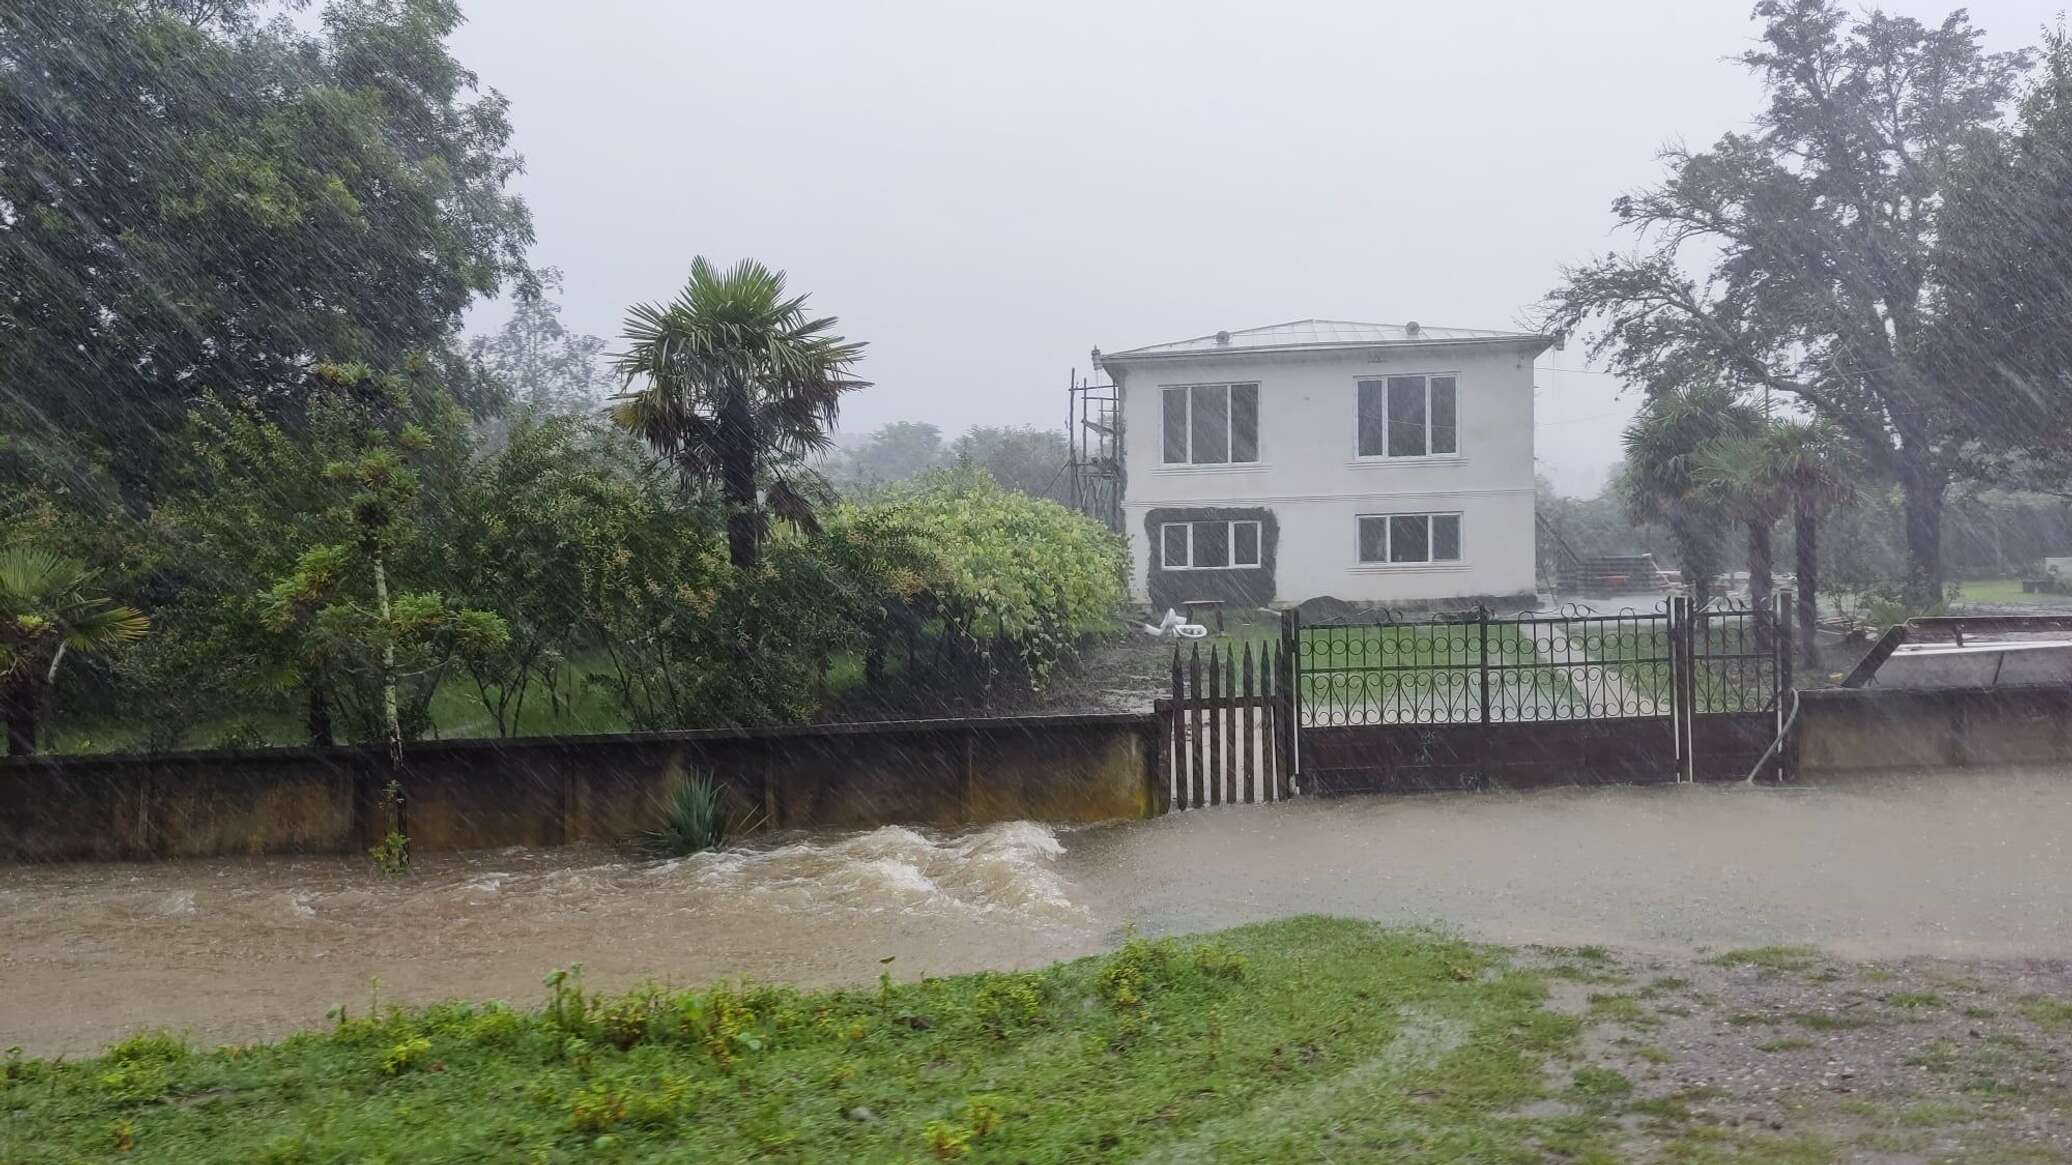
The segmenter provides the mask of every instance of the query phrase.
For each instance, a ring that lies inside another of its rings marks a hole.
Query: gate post
[[[1671,718],[1678,782],[1689,782],[1695,779],[1692,720],[1694,686],[1689,684],[1691,663],[1692,605],[1688,595],[1672,595],[1669,604],[1669,685],[1671,704]]]
[[[1489,612],[1487,608],[1480,608],[1478,612],[1480,643],[1479,683],[1480,723],[1487,726],[1491,719],[1490,713]]]
[[[1277,705],[1275,719],[1280,730],[1277,736],[1279,793],[1285,798],[1300,779],[1300,747],[1301,699],[1299,689],[1299,644],[1300,624],[1299,611],[1291,606],[1281,612],[1281,640],[1279,674],[1275,676]]]
[[[1793,670],[1793,631],[1794,596],[1791,590],[1782,590],[1776,594],[1776,657],[1773,669],[1773,705],[1776,717],[1778,748],[1775,772],[1775,782],[1782,784],[1790,780],[1789,761],[1791,749],[1783,739],[1789,723],[1786,707],[1786,696],[1795,697]]]

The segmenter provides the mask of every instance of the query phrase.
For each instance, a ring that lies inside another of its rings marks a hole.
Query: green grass
[[[564,977],[539,1011],[454,1003],[347,1018],[277,1043],[198,1051],[166,1035],[135,1037],[86,1062],[7,1061],[0,1076],[0,1160],[307,1161],[1022,1161],[1115,1160],[1532,1162],[1546,1142],[1598,1152],[1611,1132],[1607,1117],[1522,1117],[1517,1106],[1546,1094],[1545,1060],[1575,1052],[1578,1021],[1546,1010],[1544,980],[1508,966],[1502,952],[1433,935],[1341,920],[1297,918],[1186,942],[1133,940],[1117,953],[1023,973],[974,975],[824,993],[755,985],[589,998]],[[1597,1100],[1623,1095],[1632,1085],[1614,1072],[1575,1073],[1575,1088]]]
[[[2072,596],[2043,593],[2024,593],[2021,588],[2021,579],[2011,577],[1960,581],[1956,602],[1969,605],[1994,606],[1998,605],[2055,606],[2072,603]]]
[[[1729,967],[1753,966],[1770,973],[1783,973],[1810,970],[1818,965],[1824,956],[1815,948],[1800,946],[1767,946],[1729,950],[1704,961],[1711,965]]]

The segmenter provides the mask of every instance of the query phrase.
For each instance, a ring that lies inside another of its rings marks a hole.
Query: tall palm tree
[[[1710,578],[1717,572],[1721,516],[1712,500],[1699,489],[1696,475],[1700,450],[1709,443],[1745,435],[1756,430],[1761,418],[1727,387],[1709,382],[1657,392],[1649,397],[1622,435],[1626,453],[1625,498],[1629,515],[1635,522],[1659,522],[1666,526],[1677,547],[1680,568],[1695,602],[1702,607],[1709,599]]]
[[[1746,533],[1750,607],[1757,612],[1769,612],[1773,591],[1774,558],[1772,541],[1774,528],[1791,503],[1778,463],[1774,429],[1769,428],[1709,442],[1698,450],[1693,472],[1695,488],[1721,513],[1744,526]],[[1758,619],[1758,630],[1769,625]]]
[[[834,333],[835,317],[811,318],[804,311],[806,296],[786,296],[784,275],[747,259],[722,272],[701,256],[693,261],[687,285],[672,303],[635,305],[629,312],[624,334],[628,347],[614,362],[628,389],[615,400],[617,421],[673,462],[685,479],[717,484],[725,506],[730,560],[737,569],[755,566],[769,515],[810,526],[813,508],[801,488],[772,467],[827,448],[842,394],[867,385],[850,373],[865,346]]]
[[[5,718],[8,756],[33,754],[43,698],[66,653],[98,654],[143,637],[148,629],[148,619],[134,609],[91,594],[94,573],[76,561],[42,551],[20,547],[0,550],[0,715]]]
[[[1784,489],[1793,516],[1797,621],[1801,658],[1809,666],[1816,666],[1817,589],[1819,573],[1818,524],[1826,513],[1855,504],[1860,465],[1844,435],[1832,423],[1817,419],[1807,423],[1780,423],[1771,425],[1764,436],[1769,447],[1763,459]]]

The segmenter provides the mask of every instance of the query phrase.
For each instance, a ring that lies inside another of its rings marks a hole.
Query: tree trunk
[[[1802,504],[1796,508],[1794,518],[1794,535],[1796,598],[1796,610],[1801,660],[1810,670],[1820,665],[1815,638],[1817,627],[1817,594],[1818,576],[1817,515],[1811,507]]]
[[[756,449],[752,421],[745,401],[733,400],[722,407],[718,420],[721,449],[722,494],[727,508],[726,523],[730,561],[735,568],[746,571],[756,566],[759,556],[759,532],[756,517]]]
[[[1926,459],[1902,450],[1897,471],[1901,488],[1907,557],[1907,573],[1903,594],[1908,606],[1919,612],[1939,610],[1944,601],[1941,550],[1941,523],[1946,483],[1942,473],[1923,463]]]
[[[315,746],[328,747],[335,745],[335,731],[327,683],[321,678],[312,678],[307,687],[306,725],[310,743]]]
[[[403,764],[403,754],[396,677],[395,650],[390,622],[391,610],[385,570],[385,554],[378,548],[371,554],[373,579],[378,614],[383,623],[380,676],[384,741],[389,765],[390,780],[399,779]]]
[[[1749,603],[1757,634],[1757,642],[1759,650],[1768,650],[1774,633],[1767,618],[1773,610],[1773,553],[1771,524],[1767,521],[1746,522],[1748,536],[1747,565],[1749,576]]]
[[[4,717],[7,741],[7,756],[27,756],[36,753],[38,718],[38,695],[35,669],[25,666],[21,673],[0,688],[0,717]]]

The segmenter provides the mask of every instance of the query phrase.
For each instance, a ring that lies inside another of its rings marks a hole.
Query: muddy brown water
[[[255,1039],[318,1023],[331,1006],[458,997],[537,1001],[545,972],[581,962],[590,983],[613,989],[647,977],[683,985],[736,976],[819,984],[1034,965],[1107,948],[1131,930],[1175,934],[1312,911],[1449,927],[1474,938],[1510,943],[1595,944],[1669,956],[1764,943],[1810,943],[1847,958],[2072,959],[2072,771],[2004,771],[1868,778],[1816,789],[1623,788],[1317,801],[1212,810],[1065,832],[1022,821],[948,836],[894,826],[856,835],[799,837],[673,862],[641,861],[601,849],[513,850],[430,856],[408,878],[384,879],[355,858],[286,858],[0,868],[0,1041],[41,1054],[85,1054],[134,1029],[162,1025],[213,1041]]]

